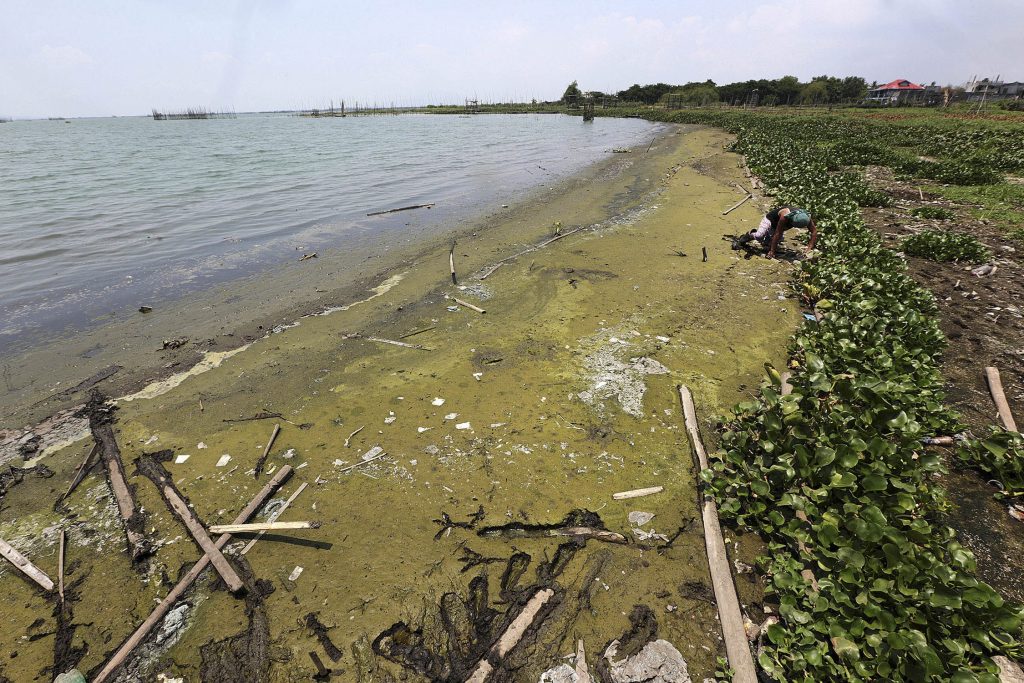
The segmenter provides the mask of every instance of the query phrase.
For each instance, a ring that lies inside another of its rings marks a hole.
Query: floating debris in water
[[[471,423],[469,422],[462,422],[464,423],[460,423],[456,424],[456,428],[459,430],[467,430],[471,429]]]
[[[445,399],[439,397],[435,397],[432,401],[432,405],[440,407],[441,406],[445,403]]]
[[[209,447],[203,442],[199,442],[197,445],[197,449],[206,449]]]
[[[379,446],[375,446],[361,456],[363,461],[367,461],[373,459],[382,453],[383,453],[384,449]]]
[[[175,459],[175,464],[181,464],[185,462],[190,458],[190,454],[180,454]]]
[[[297,580],[304,570],[303,566],[296,566],[288,576],[288,580],[293,582]]]
[[[457,418],[458,417],[458,413],[450,413],[444,416],[445,421],[446,420],[453,420]]]
[[[231,456],[228,454],[223,454],[217,462],[215,466],[220,467],[226,466],[231,459]]]

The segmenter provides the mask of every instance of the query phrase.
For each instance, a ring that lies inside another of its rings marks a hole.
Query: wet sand
[[[256,300],[273,303],[274,315],[245,322],[208,346],[158,353],[166,375],[191,365],[202,351],[225,351],[252,342],[204,372],[144,389],[133,401],[120,400],[115,426],[130,476],[138,455],[166,448],[189,458],[166,466],[206,524],[229,523],[269,477],[251,474],[276,421],[282,428],[263,471],[291,464],[297,473],[274,499],[283,500],[304,481],[309,485],[281,519],[322,521],[320,529],[264,537],[246,557],[256,577],[270,580],[275,590],[258,606],[267,619],[269,681],[307,681],[314,670],[308,650],[347,672],[336,680],[378,680],[401,667],[367,653],[366,643],[399,620],[424,627],[428,643],[439,634],[438,601],[449,590],[466,595],[471,578],[490,575],[490,607],[505,610],[496,590],[507,558],[521,550],[533,558],[523,582],[532,583],[536,565],[553,556],[560,539],[479,537],[477,529],[510,523],[549,524],[580,508],[596,512],[606,526],[635,540],[624,546],[587,541],[556,580],[567,596],[510,680],[535,681],[583,638],[593,663],[606,644],[626,632],[634,604],[652,608],[660,636],[678,647],[696,680],[712,674],[721,646],[715,610],[696,587],[709,586],[694,475],[675,387],[684,382],[693,389],[708,442],[716,440],[710,420],[757,388],[765,361],[780,365],[800,312],[786,285],[788,264],[739,257],[721,237],[756,224],[760,209],[751,201],[725,218],[720,213],[742,197],[730,183],[741,178],[738,156],[722,151],[729,138],[721,131],[679,128],[645,151],[622,154],[538,199],[487,218],[488,226],[464,226],[455,253],[462,290],[449,282],[447,244],[388,251],[359,271],[356,284],[332,291],[344,254],[304,262],[291,269],[296,278],[257,292]],[[0,535],[53,575],[59,529],[69,532],[67,581],[73,588],[73,647],[87,647],[78,668],[91,671],[140,623],[199,552],[146,478],[131,478],[148,516],[146,534],[161,546],[147,566],[131,567],[119,518],[103,477],[91,474],[69,500],[64,518],[50,509],[92,443],[85,438],[41,458],[57,474],[47,479],[29,476],[4,497]],[[180,615],[185,623],[132,667],[143,681],[160,673],[199,681],[202,646],[249,629],[244,602],[217,588],[207,574]],[[14,680],[50,680],[54,653],[53,604],[8,566],[0,566],[0,672]],[[225,326],[235,289],[200,311],[181,308],[129,338],[111,334],[79,372],[82,378],[124,358],[150,354],[177,321]],[[550,235],[555,221],[574,234],[507,262],[482,281],[472,275]],[[632,510],[656,515],[642,529],[679,538],[659,553],[660,540],[637,541],[627,517]],[[343,655],[333,664],[300,618],[313,611]],[[435,539],[443,512],[464,523],[482,506],[484,515],[474,529],[454,528]],[[27,421],[59,406],[51,402],[25,411],[33,391],[9,398]],[[750,574],[739,575],[740,599],[760,614],[759,594]],[[646,498],[614,502],[613,492],[658,485],[665,491]],[[138,374],[102,385],[121,395],[137,389]],[[467,549],[498,561],[462,572]],[[426,348],[404,348],[367,339],[395,339],[424,328],[432,328],[403,340]],[[281,413],[280,420],[224,422],[262,411]],[[376,445],[388,455],[346,471]],[[450,294],[487,310],[485,315],[452,304]],[[298,319],[301,314],[355,303],[344,310]],[[23,380],[34,370],[26,366],[11,372]]]

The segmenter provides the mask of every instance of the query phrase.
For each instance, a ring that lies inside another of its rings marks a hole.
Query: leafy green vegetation
[[[957,216],[953,211],[941,207],[927,206],[914,208],[911,212],[912,215],[920,218],[942,220],[951,220]]]
[[[959,459],[998,481],[1001,487],[1000,497],[1024,499],[1024,437],[1018,432],[1013,432],[1000,428],[993,428],[988,438],[967,440],[958,451]]]
[[[901,246],[906,254],[935,261],[946,262],[960,261],[970,263],[979,263],[987,260],[992,256],[987,248],[971,235],[961,232],[942,230],[925,230],[904,239]]]
[[[702,476],[720,503],[722,516],[759,533],[768,545],[760,564],[767,577],[769,595],[778,605],[781,622],[768,628],[758,663],[772,678],[789,681],[859,680],[997,682],[994,654],[1022,655],[1023,607],[1005,602],[991,587],[975,578],[975,560],[939,516],[947,503],[933,476],[943,471],[942,458],[921,446],[922,437],[957,431],[957,418],[945,407],[938,357],[944,347],[933,296],[908,277],[905,263],[862,223],[855,195],[859,179],[846,173],[829,173],[839,154],[857,155],[862,163],[883,145],[911,147],[925,139],[917,127],[823,115],[786,117],[743,112],[640,110],[648,118],[723,127],[737,134],[736,148],[781,202],[811,209],[822,233],[820,257],[802,263],[798,283],[805,302],[826,313],[820,322],[805,322],[790,343],[791,393],[783,395],[780,374],[772,367],[756,399],[739,404],[722,424],[721,447]],[[1024,137],[997,127],[943,126],[928,130],[976,147],[983,143],[990,160],[1023,165]]]

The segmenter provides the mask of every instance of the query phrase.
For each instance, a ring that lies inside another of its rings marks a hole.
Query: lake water
[[[416,230],[419,236],[448,228],[484,209],[493,209],[595,162],[615,148],[645,145],[657,128],[637,119],[601,119],[585,126],[579,118],[556,115],[400,115],[316,119],[279,115],[244,115],[234,119],[155,121],[144,117],[56,121],[18,121],[0,124],[0,323],[0,354],[31,344],[55,332],[72,330],[210,285],[296,259],[304,253],[331,248],[359,249],[374,241]],[[367,212],[434,202],[435,208],[367,218]]]

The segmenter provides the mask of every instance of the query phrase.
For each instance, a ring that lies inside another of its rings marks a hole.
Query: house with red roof
[[[866,101],[874,103],[890,105],[924,102],[926,89],[922,86],[905,79],[898,79],[884,85],[869,89]]]

